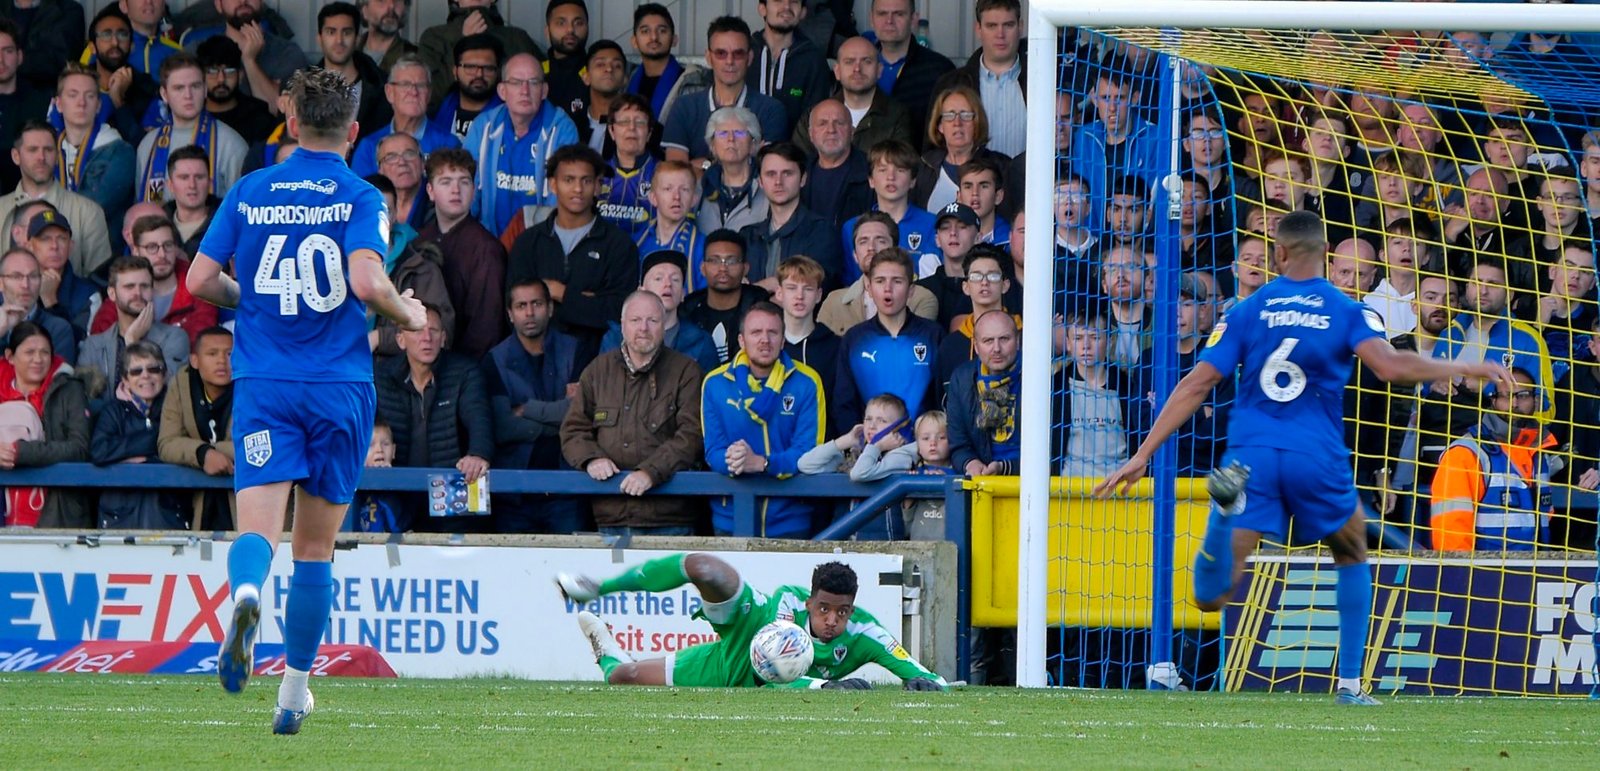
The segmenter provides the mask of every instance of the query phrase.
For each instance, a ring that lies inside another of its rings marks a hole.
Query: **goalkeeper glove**
[[[942,686],[936,681],[932,679],[919,677],[905,680],[903,684],[904,690],[911,691],[943,691]]]
[[[870,690],[872,686],[867,680],[859,678],[848,678],[850,679],[832,680],[825,682],[822,686],[823,689],[855,690]]]

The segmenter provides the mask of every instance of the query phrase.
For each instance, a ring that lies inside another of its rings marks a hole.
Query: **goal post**
[[[1055,100],[1061,85],[1061,30],[1073,27],[1095,28],[1115,35],[1118,28],[1138,29],[1145,40],[1181,41],[1186,29],[1381,32],[1385,30],[1470,30],[1482,32],[1600,32],[1600,8],[1583,5],[1531,5],[1510,3],[1300,2],[1277,0],[1147,0],[1139,3],[1067,0],[1031,0],[1027,22],[1027,115],[1026,152],[1029,159],[1023,207],[1029,222],[1022,247],[1035,265],[1049,265],[1057,250],[1054,228],[1056,165],[1043,160],[1057,158]],[[1048,686],[1051,508],[1056,450],[1046,421],[1030,419],[1031,430],[1023,432],[1018,500],[1016,683],[1024,687]],[[1033,270],[1024,285],[1022,348],[1024,378],[1020,410],[1028,416],[1053,415],[1052,379],[1043,375],[1051,369],[1058,270]],[[1166,664],[1173,628],[1174,591],[1180,600],[1188,588],[1174,585],[1173,506],[1156,505],[1149,568],[1153,575],[1149,599],[1149,664]],[[1181,188],[1178,181],[1180,121],[1170,118],[1161,135],[1163,171],[1150,187],[1154,195],[1157,239],[1175,231]],[[1154,70],[1164,91],[1157,109],[1174,110],[1181,60],[1161,50]],[[1171,325],[1178,293],[1175,281],[1156,283],[1157,322],[1164,330]],[[1156,463],[1151,480],[1154,500],[1171,502],[1176,495],[1170,464]],[[1171,377],[1154,381],[1157,407],[1171,389]]]

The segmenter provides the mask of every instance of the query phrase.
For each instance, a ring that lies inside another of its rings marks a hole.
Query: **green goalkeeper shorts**
[[[770,621],[771,612],[766,608],[767,597],[756,592],[746,583],[735,597],[722,603],[703,606],[700,613],[705,616],[719,636],[719,640],[690,647],[676,653],[668,663],[668,685],[687,687],[757,687],[761,685],[751,665],[749,651],[751,641],[757,631]]]

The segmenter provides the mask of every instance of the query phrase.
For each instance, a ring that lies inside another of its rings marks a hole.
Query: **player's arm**
[[[186,287],[193,296],[219,307],[237,308],[240,298],[240,289],[238,283],[225,272],[223,263],[201,252],[192,263],[186,277]]]
[[[902,680],[907,690],[943,690],[949,685],[942,677],[920,664],[889,631],[874,621],[870,628],[861,633],[859,644],[867,655],[867,660],[881,666]],[[913,683],[918,680],[931,682],[935,687],[930,687],[925,683]]]
[[[1092,494],[1102,496],[1119,489],[1124,491],[1140,478],[1154,453],[1178,429],[1186,425],[1193,415],[1204,405],[1207,398],[1224,376],[1211,362],[1202,360],[1178,383],[1155,420],[1151,429],[1132,457],[1115,473],[1096,485]]]
[[[396,289],[383,269],[383,256],[371,249],[357,249],[349,255],[350,285],[351,291],[364,303],[380,314],[392,320],[403,329],[414,331],[419,330],[426,324],[426,312],[420,300],[412,296],[411,289],[401,294]],[[233,290],[237,298],[237,285]]]
[[[1356,346],[1357,357],[1382,380],[1392,383],[1416,383],[1433,382],[1460,377],[1471,377],[1495,381],[1498,385],[1509,385],[1512,381],[1509,371],[1500,363],[1427,358],[1415,352],[1396,350],[1384,337],[1372,337]]]

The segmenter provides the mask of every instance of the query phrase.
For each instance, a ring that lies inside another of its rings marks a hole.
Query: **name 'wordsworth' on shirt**
[[[237,209],[249,225],[318,225],[330,222],[351,222],[354,206],[348,203],[332,204],[325,206],[281,205],[255,206],[240,202]]]

